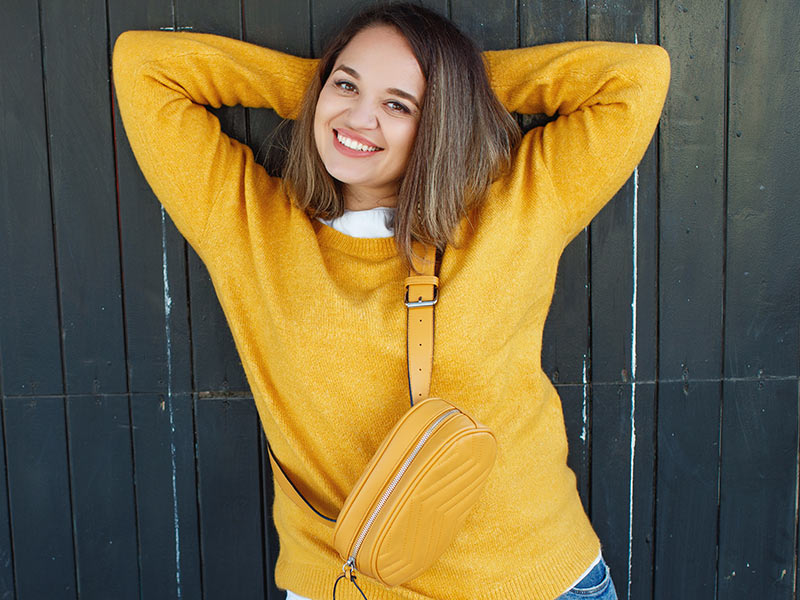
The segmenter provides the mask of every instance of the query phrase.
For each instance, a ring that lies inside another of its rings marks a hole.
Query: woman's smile
[[[334,145],[339,151],[347,156],[362,157],[367,157],[383,150],[383,149],[371,143],[371,141],[350,131],[339,129],[340,130],[333,129],[334,141]]]

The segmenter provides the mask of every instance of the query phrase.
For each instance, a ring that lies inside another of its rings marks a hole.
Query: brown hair
[[[453,241],[454,232],[461,219],[483,200],[491,183],[509,163],[512,149],[520,139],[520,130],[516,122],[497,99],[490,86],[480,51],[452,22],[427,8],[408,3],[394,3],[367,9],[354,16],[327,46],[306,92],[293,132],[283,176],[293,193],[294,202],[311,217],[334,218],[343,215],[345,205],[341,185],[327,173],[316,148],[313,126],[317,100],[339,54],[354,36],[367,27],[386,24],[395,27],[408,41],[426,81],[418,130],[405,173],[399,186],[394,225],[394,237],[401,255],[411,264],[413,239],[434,245],[440,250]]]

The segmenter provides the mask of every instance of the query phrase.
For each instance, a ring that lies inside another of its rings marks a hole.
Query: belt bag
[[[434,306],[438,300],[438,278],[434,275],[435,247],[424,248],[422,271],[414,269],[406,280],[405,303],[408,309],[407,348],[410,398],[412,406],[386,436],[349,494],[336,519],[321,514],[300,492],[285,473],[270,449],[269,453],[275,479],[281,489],[304,511],[333,528],[332,544],[344,562],[342,575],[337,578],[333,589],[343,577],[355,583],[357,571],[392,588],[418,576],[434,563],[449,545],[480,495],[496,457],[497,445],[493,432],[442,398],[428,397],[433,353]]]

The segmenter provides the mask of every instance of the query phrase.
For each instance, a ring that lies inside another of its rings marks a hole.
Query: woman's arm
[[[623,184],[640,161],[651,139],[660,117],[669,84],[670,66],[668,53],[660,46],[599,41],[595,42],[566,42],[512,50],[490,51],[484,53],[493,89],[508,111],[526,114],[542,113],[559,116],[556,120],[528,132],[520,146],[514,167],[514,176],[523,177],[545,170],[549,175],[562,212],[567,242],[579,233]]]
[[[219,121],[205,106],[240,105],[274,109],[282,118],[295,118],[304,91],[316,65],[316,61],[297,57],[226,37],[203,33],[156,31],[125,31],[115,41],[112,63],[114,86],[121,116],[132,150],[146,179],[182,234],[197,251],[202,244],[203,234],[216,199],[224,188],[230,193],[241,193],[248,183],[274,190],[278,186],[254,160],[251,149],[221,132]]]

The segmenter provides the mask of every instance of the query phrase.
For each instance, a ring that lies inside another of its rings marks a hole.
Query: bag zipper
[[[428,428],[424,433],[409,456],[405,460],[382,495],[368,520],[363,527],[355,543],[348,559],[343,566],[343,571],[356,571],[355,564],[357,555],[364,540],[369,530],[391,494],[398,484],[403,475],[408,469],[413,460],[433,433],[448,416],[461,411],[454,408],[439,416]]]

